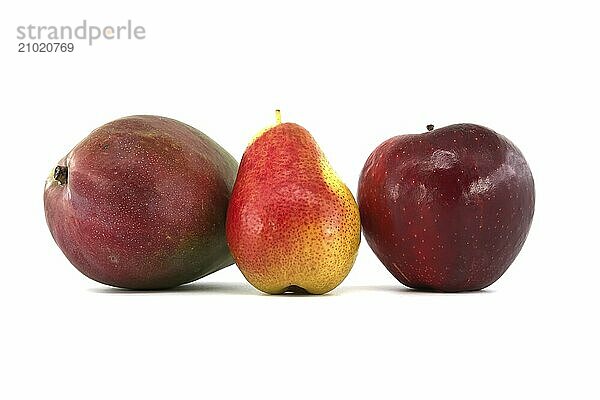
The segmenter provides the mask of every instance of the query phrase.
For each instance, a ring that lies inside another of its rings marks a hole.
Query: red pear
[[[359,210],[352,194],[334,171],[312,135],[301,126],[293,123],[280,123],[278,114],[278,123],[255,136],[243,155],[228,210],[226,230],[228,242],[237,265],[248,281],[259,290],[273,295],[289,292],[319,294],[327,293],[339,285],[349,273],[356,258],[360,240]]]

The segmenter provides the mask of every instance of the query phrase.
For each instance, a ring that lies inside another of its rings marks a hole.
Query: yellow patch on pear
[[[281,252],[270,252],[263,261],[267,265],[276,265],[278,268],[268,268],[262,273],[250,271],[242,271],[247,280],[253,284],[257,289],[270,294],[279,294],[289,290],[294,287],[301,288],[311,294],[323,294],[332,290],[342,282],[350,271],[356,258],[360,241],[360,226],[358,209],[355,205],[357,211],[345,216],[344,223],[336,227],[329,226],[325,224],[308,224],[297,227],[293,240],[285,244],[290,247]]]

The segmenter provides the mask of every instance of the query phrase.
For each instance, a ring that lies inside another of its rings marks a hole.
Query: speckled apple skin
[[[278,294],[290,291],[324,294],[338,286],[348,274],[355,260],[360,240],[360,220],[358,207],[351,193],[335,174],[310,133],[295,123],[282,123],[259,134],[248,147],[243,156],[229,206],[227,218],[227,239],[236,263],[247,280],[258,289],[266,293]]]
[[[55,241],[72,264],[89,278],[111,286],[133,289],[163,289],[193,281],[233,263],[226,244],[225,233],[226,209],[235,178],[237,163],[233,157],[208,137],[192,127],[171,119],[154,116],[132,116],[113,121],[95,130],[57,164],[68,168],[68,182],[60,185],[52,176],[47,179],[44,195],[46,220]]]
[[[533,217],[535,200],[534,183],[530,169],[521,152],[506,138],[487,128],[472,124],[457,124],[416,135],[402,135],[391,138],[375,149],[366,162],[359,180],[358,199],[365,239],[379,259],[398,280],[407,286],[418,289],[449,292],[476,290],[484,288],[496,281],[507,269],[520,251],[527,237]]]

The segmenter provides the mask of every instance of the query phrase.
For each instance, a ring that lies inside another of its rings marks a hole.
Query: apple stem
[[[68,181],[68,168],[65,166],[56,166],[53,176],[55,180],[59,182],[59,184],[63,185],[67,183]]]
[[[281,111],[278,109],[276,109],[275,112],[276,124],[281,124]]]
[[[432,124],[428,124],[426,127],[426,128],[428,131],[432,131],[434,129],[434,125]]]

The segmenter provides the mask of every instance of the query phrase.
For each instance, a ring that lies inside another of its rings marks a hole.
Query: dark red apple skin
[[[421,134],[396,136],[379,145],[368,158],[359,179],[358,201],[365,240],[387,269],[403,284],[416,289],[447,292],[479,290],[492,284],[506,271],[521,249],[529,232],[534,212],[535,199],[534,182],[529,166],[519,149],[505,137],[485,127],[473,124],[456,124]]]
[[[67,182],[62,184],[52,176],[48,177],[44,193],[45,215],[51,234],[65,255],[76,268],[91,279],[111,286],[133,289],[163,289],[193,281],[233,263],[225,238],[225,224],[226,212],[237,170],[237,163],[233,157],[207,136],[187,125],[171,119],[154,116],[132,116],[113,121],[95,130],[58,163],[60,169],[66,167]]]

